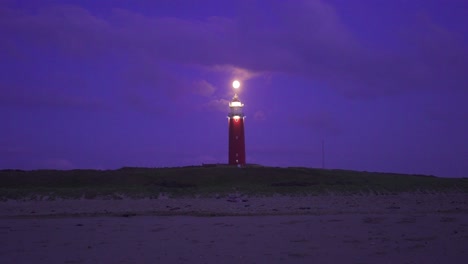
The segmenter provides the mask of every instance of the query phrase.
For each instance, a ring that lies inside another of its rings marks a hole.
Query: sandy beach
[[[397,195],[328,195],[297,197],[278,196],[268,197],[250,197],[235,193],[226,197],[192,198],[170,198],[162,196],[157,199],[132,199],[124,197],[120,199],[41,200],[23,201],[11,200],[0,202],[0,263],[7,263],[467,263],[468,256],[468,194],[454,193],[406,193]]]

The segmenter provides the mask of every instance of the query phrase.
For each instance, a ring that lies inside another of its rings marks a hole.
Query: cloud
[[[212,96],[216,89],[212,84],[205,80],[201,80],[197,81],[194,81],[193,87],[194,89],[194,93],[206,97]]]
[[[247,69],[242,68],[230,65],[215,65],[208,68],[210,71],[226,73],[238,80],[242,82],[256,77],[265,74],[264,72],[257,72],[251,71]]]
[[[229,111],[228,107],[229,103],[229,101],[225,99],[212,99],[212,100],[202,106],[202,110],[203,109],[210,111],[225,112],[227,113]]]
[[[37,49],[49,53],[57,50],[66,54],[72,55],[76,58],[96,58],[102,53],[108,52],[112,46],[109,42],[113,40],[112,35],[112,29],[110,25],[107,21],[92,14],[87,10],[78,6],[64,5],[42,8],[32,11],[27,10],[2,8],[1,12],[6,15],[0,19],[0,24],[3,32],[8,38],[12,38],[15,43],[34,43]]]
[[[322,82],[348,96],[355,98],[365,98],[398,94],[410,91],[462,89],[468,85],[468,78],[465,72],[468,67],[468,53],[466,43],[454,33],[431,22],[424,21],[408,29],[408,34],[401,37],[399,50],[387,50],[382,47],[371,49],[348,28],[342,22],[334,7],[323,1],[273,1],[268,6],[256,1],[249,3],[249,9],[236,18],[220,17],[208,17],[201,19],[185,19],[174,17],[153,17],[123,9],[113,8],[109,16],[99,16],[82,7],[65,5],[41,8],[31,11],[1,7],[0,32],[5,37],[1,48],[16,49],[15,54],[28,52],[20,49],[18,43],[34,43],[35,50],[51,54],[57,50],[75,59],[95,61],[104,58],[118,58],[128,61],[134,70],[132,80],[142,76],[141,71],[149,60],[160,66],[167,62],[186,65],[195,65],[215,69],[243,69],[234,73],[246,79],[257,73],[282,73],[300,75]],[[163,72],[153,81],[146,72],[147,82],[156,82],[162,87],[161,80],[168,80],[167,85],[175,84],[173,80]],[[170,97],[186,92],[182,84],[170,90]]]
[[[149,59],[142,59],[137,61],[128,69],[123,69],[118,78],[122,78],[112,92],[118,94],[123,100],[126,105],[138,111],[148,112],[152,114],[165,112],[163,108],[167,110],[168,102],[175,104],[180,102],[189,92],[190,87],[192,86],[188,80],[171,72],[162,65]]]

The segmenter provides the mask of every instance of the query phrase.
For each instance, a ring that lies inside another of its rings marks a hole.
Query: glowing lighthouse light
[[[246,164],[245,143],[244,126],[244,122],[245,116],[243,113],[243,105],[240,100],[236,93],[229,104],[230,111],[228,114],[229,136],[228,164],[231,165],[241,166]],[[233,88],[237,90],[240,86],[240,82],[236,80],[232,84]]]
[[[234,89],[238,89],[240,86],[240,82],[238,80],[234,80],[236,81],[233,81],[232,85]]]

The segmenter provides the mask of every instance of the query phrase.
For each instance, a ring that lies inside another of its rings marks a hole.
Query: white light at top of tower
[[[233,88],[238,89],[240,86],[240,82],[236,80],[235,81],[234,80],[232,84]]]

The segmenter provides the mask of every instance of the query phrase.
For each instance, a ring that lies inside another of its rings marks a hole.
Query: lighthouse
[[[228,123],[229,139],[228,162],[229,165],[234,165],[241,166],[246,164],[245,145],[244,125],[244,121],[245,117],[243,111],[243,105],[239,99],[239,98],[236,92],[232,100],[229,104]],[[236,91],[240,86],[240,81],[233,81],[233,87]]]

